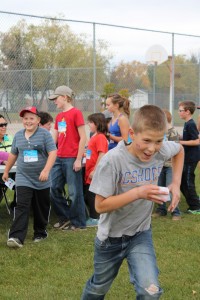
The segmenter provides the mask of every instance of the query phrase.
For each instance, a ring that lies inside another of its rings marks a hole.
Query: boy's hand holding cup
[[[167,194],[160,194],[161,199],[164,203],[165,202],[172,200],[170,198],[170,193],[168,187],[159,187],[159,190],[165,192],[169,193]]]

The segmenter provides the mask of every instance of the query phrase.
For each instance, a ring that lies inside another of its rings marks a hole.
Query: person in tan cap
[[[54,226],[54,228],[66,230],[73,230],[84,229],[86,225],[85,207],[83,194],[82,173],[82,159],[86,142],[86,136],[84,120],[82,112],[72,105],[72,101],[75,93],[68,86],[58,86],[53,95],[50,95],[49,100],[53,100],[57,108],[62,111],[55,117],[55,134],[54,139],[58,149],[56,161],[52,169],[51,176],[52,181],[51,194],[52,203],[59,220]],[[68,188],[68,193],[71,204],[69,205],[63,194],[64,187],[67,182]]]

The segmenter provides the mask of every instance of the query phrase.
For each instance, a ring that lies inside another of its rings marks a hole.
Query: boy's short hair
[[[136,134],[137,133],[142,132],[146,130],[161,131],[166,131],[167,129],[167,121],[166,116],[162,109],[157,106],[153,105],[145,105],[140,108],[136,110],[133,116],[133,119],[132,128]]]
[[[53,118],[50,114],[46,112],[41,111],[37,113],[39,114],[38,115],[40,118],[40,124],[43,125],[44,125],[49,122],[53,122]]]
[[[184,106],[183,107],[185,111],[188,110],[189,110],[192,115],[195,111],[196,107],[196,103],[194,101],[188,100],[184,100],[186,101],[180,101],[178,104],[179,108],[180,106]]]

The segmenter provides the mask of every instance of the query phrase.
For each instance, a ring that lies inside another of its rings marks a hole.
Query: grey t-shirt
[[[11,151],[11,154],[18,155],[17,162],[16,179],[15,177],[16,182],[16,186],[25,186],[30,187],[36,189],[45,189],[50,187],[50,177],[46,182],[39,181],[39,176],[45,165],[48,157],[48,153],[54,150],[56,150],[56,146],[50,133],[46,129],[38,127],[38,128],[32,136],[31,135],[28,141],[25,137],[25,130],[23,129],[16,133],[13,140]],[[30,149],[33,155],[33,159],[29,161],[24,157],[26,153],[30,153]]]
[[[98,194],[106,198],[112,195],[119,195],[137,186],[152,184],[157,184],[158,178],[164,163],[167,160],[178,153],[180,149],[180,144],[173,142],[164,142],[159,152],[156,153],[150,162],[143,162],[129,153],[123,141],[121,141],[117,147],[107,153],[100,161],[94,175],[90,188],[93,193]],[[108,237],[120,237],[123,235],[133,236],[137,232],[149,229],[151,222],[151,215],[153,207],[153,202],[143,199],[139,199],[123,207],[112,212],[100,214],[100,217],[97,236],[102,241]]]

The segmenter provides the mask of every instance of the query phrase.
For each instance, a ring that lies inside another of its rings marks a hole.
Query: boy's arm
[[[104,213],[113,211],[125,206],[130,203],[135,201],[139,199],[144,199],[152,201],[159,204],[163,204],[162,198],[161,195],[165,195],[168,193],[166,192],[161,191],[157,185],[147,184],[149,185],[145,185],[138,187],[136,187],[124,193],[117,195],[109,196],[108,198],[104,198],[103,196],[97,194],[95,198],[95,208],[98,213]]]
[[[17,159],[17,155],[15,155],[11,153],[9,153],[8,160],[6,164],[4,172],[2,177],[3,181],[7,181],[8,179],[8,174],[10,170],[15,163]]]
[[[58,135],[58,130],[54,129],[53,134],[53,138],[56,145],[57,145]]]
[[[200,133],[200,114],[198,117],[197,124],[197,128]]]
[[[57,150],[54,150],[50,152],[49,151],[47,161],[43,169],[40,174],[39,179],[41,181],[46,181],[48,179],[50,171],[54,164],[57,156]]]
[[[184,160],[184,150],[182,146],[181,145],[180,151],[173,157],[172,158],[172,182],[169,187],[169,189],[172,194],[172,200],[170,206],[168,207],[168,211],[173,212],[180,200],[180,191],[181,177],[183,168]]]
[[[196,146],[200,144],[199,139],[199,138],[195,140],[191,140],[185,141],[181,140],[179,141],[181,145],[190,146]]]
[[[79,171],[82,167],[82,158],[85,150],[86,138],[85,125],[81,125],[83,126],[79,126],[78,129],[79,134],[80,138],[79,144],[77,157],[74,163],[73,169],[75,170],[73,171]]]

